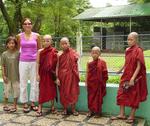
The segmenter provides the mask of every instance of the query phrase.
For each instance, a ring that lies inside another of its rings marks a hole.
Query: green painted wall
[[[107,87],[107,94],[104,98],[103,105],[103,110],[102,108],[103,113],[105,113],[111,116],[112,115],[118,114],[119,112],[119,106],[116,105],[116,97],[118,85],[114,84],[108,84]],[[86,86],[85,88],[84,83],[80,83],[80,94],[77,105],[76,106],[77,110],[82,111],[88,111],[87,102],[87,95]],[[148,95],[147,99],[148,100],[140,104],[140,106],[136,113],[136,116],[142,117],[148,120],[150,120],[150,95]],[[3,98],[3,84],[1,80],[0,82],[0,102],[2,102]],[[150,73],[147,73],[147,79],[148,85],[148,89],[150,89]],[[59,108],[63,108],[62,107],[59,102],[55,105]],[[126,110],[126,114],[129,114],[130,110],[130,108],[127,108]],[[51,106],[47,103],[45,103],[44,106],[46,107]],[[28,91],[30,88],[31,87],[28,87]],[[12,102],[12,99],[11,100]]]

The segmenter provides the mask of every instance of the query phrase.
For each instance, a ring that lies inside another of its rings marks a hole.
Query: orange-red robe
[[[91,112],[100,113],[102,108],[103,98],[106,94],[106,82],[108,78],[108,73],[105,61],[101,60],[103,59],[99,59],[88,63],[87,66],[88,67],[87,70],[88,70],[87,73],[87,83],[88,99],[88,107]]]
[[[79,93],[79,80],[78,63],[77,65],[78,57],[79,57],[75,51],[73,49],[69,48],[69,49],[63,52],[59,57],[58,73],[58,77],[60,81],[60,88],[59,86],[60,94],[60,101],[62,105],[66,108],[69,105],[75,104],[77,102]]]
[[[122,75],[118,91],[117,98],[117,104],[119,105],[128,106],[133,108],[137,108],[139,107],[139,103],[146,100],[148,92],[147,89],[146,72],[145,64],[144,59],[143,50],[137,45],[135,45],[126,50],[125,57],[125,62],[123,75]],[[134,73],[137,67],[137,61],[139,61],[141,65],[140,71],[139,72],[135,80],[137,80],[137,82],[135,82],[135,85],[131,87],[126,91],[124,93],[122,86],[125,81],[129,81]]]
[[[51,100],[55,100],[54,99],[56,96],[56,83],[55,85],[53,77],[56,72],[54,71],[56,71],[57,57],[57,50],[55,48],[48,46],[50,47],[44,48],[45,49],[40,52],[40,58],[39,65],[40,63],[39,70],[40,81],[39,84],[39,103],[42,103],[47,102]]]

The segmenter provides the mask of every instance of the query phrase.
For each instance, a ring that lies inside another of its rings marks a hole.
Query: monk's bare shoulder
[[[76,53],[78,53],[76,49],[75,51],[73,48],[73,52]]]
[[[58,51],[57,55],[60,56],[63,54],[63,51]]]
[[[38,50],[39,52],[45,49],[43,48]]]
[[[102,62],[106,62],[104,58],[100,57],[99,58]]]
[[[130,48],[129,46],[127,49],[126,47],[126,51]]]
[[[92,60],[94,59],[90,58],[87,63],[88,64],[92,62],[94,61]]]
[[[43,48],[41,49],[39,49],[38,52],[39,53],[43,50],[45,49]]]
[[[140,46],[138,49],[139,52],[143,52],[143,50]]]

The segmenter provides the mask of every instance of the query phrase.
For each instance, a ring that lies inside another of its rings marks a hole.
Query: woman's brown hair
[[[31,23],[32,25],[32,22],[30,18],[24,18],[22,21],[22,26],[26,20],[29,20]]]

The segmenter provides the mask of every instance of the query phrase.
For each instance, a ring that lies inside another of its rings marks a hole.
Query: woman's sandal
[[[24,106],[23,109],[24,114],[25,113],[29,113],[30,111],[29,107],[28,106]]]
[[[37,111],[38,109],[38,107],[34,105],[31,105],[30,108],[30,110]]]
[[[10,108],[8,106],[4,106],[3,109],[3,110],[8,112],[9,110],[10,112]]]
[[[111,120],[126,120],[127,119],[126,116],[115,116],[111,117]]]
[[[41,117],[43,115],[41,110],[40,113],[38,110],[36,113],[36,117]]]
[[[126,123],[131,124],[133,124],[135,120],[136,119],[128,119],[127,118]]]

